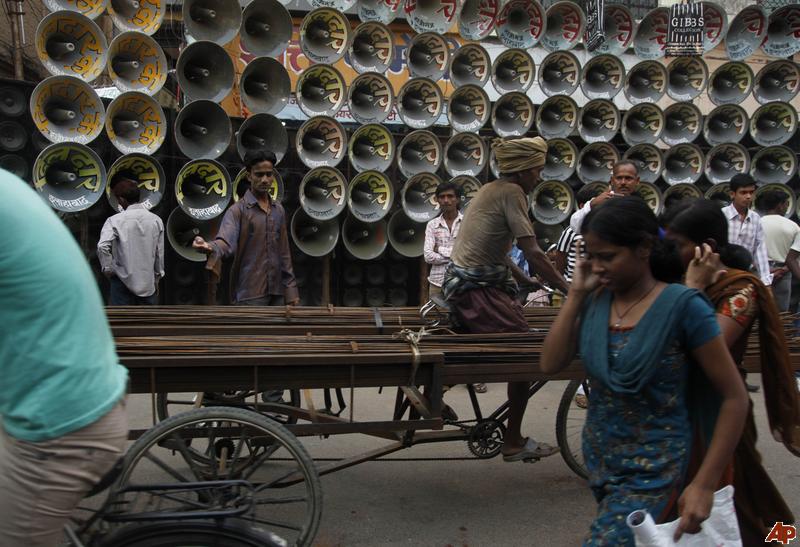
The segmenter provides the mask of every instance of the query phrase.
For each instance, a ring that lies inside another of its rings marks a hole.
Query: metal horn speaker
[[[480,182],[477,178],[467,175],[461,175],[451,179],[451,182],[457,186],[460,203],[460,208],[463,212],[482,186]]]
[[[317,63],[332,64],[344,57],[350,42],[351,34],[350,22],[344,14],[339,11],[328,8],[319,8],[308,13],[302,22],[300,29],[300,43],[303,53],[311,60]]]
[[[704,22],[703,43],[703,53],[708,53],[719,45],[727,35],[728,31],[728,20],[726,11],[717,3],[706,1],[702,1]]]
[[[713,184],[729,181],[735,174],[748,173],[750,168],[750,156],[746,148],[739,144],[733,143],[724,143],[713,147],[706,155],[705,164],[705,170],[706,178]]]
[[[545,32],[547,23],[543,6],[536,0],[508,0],[503,6],[497,18],[496,31],[503,45],[509,48],[529,49],[537,45]]]
[[[767,30],[767,17],[761,5],[752,5],[746,7],[739,12],[731,23],[725,39],[725,45],[729,60],[741,61],[749,57],[757,51],[766,38]]]
[[[668,187],[663,195],[663,199],[666,210],[674,203],[687,199],[703,199],[703,193],[697,185],[686,183],[681,183]]]
[[[609,100],[603,99],[595,99],[588,102],[581,110],[579,117],[578,129],[580,137],[587,143],[598,142],[610,142],[620,129],[620,114],[614,103]]]
[[[37,26],[35,40],[36,53],[39,59],[50,74],[74,76],[86,82],[91,82],[105,70],[108,45],[105,36],[98,25],[85,16],[73,11],[60,11],[47,15]]]
[[[281,2],[274,0],[252,0],[245,8],[242,14],[242,21],[240,29],[240,43],[248,52],[257,57],[276,57],[286,50],[292,37],[293,25],[291,15]]]
[[[546,162],[541,174],[542,180],[546,180],[565,181],[574,175],[577,166],[578,152],[576,145],[572,141],[562,138],[548,139],[548,148],[546,158]]]
[[[665,56],[666,50],[667,36],[669,20],[669,9],[665,7],[659,7],[650,11],[640,22],[638,26],[633,40],[633,44],[636,56],[641,59],[650,60],[660,59]]]
[[[557,51],[547,55],[540,65],[538,76],[538,82],[541,89],[548,97],[556,95],[571,95],[578,87],[580,83],[581,73],[581,68],[577,58],[572,53],[568,52]]]
[[[567,221],[575,208],[575,197],[571,188],[566,182],[560,181],[545,181],[539,183],[533,191],[531,198],[531,211],[536,221],[547,225],[555,225]]]
[[[644,143],[635,145],[628,149],[624,155],[624,159],[632,161],[637,165],[640,181],[655,183],[662,174],[664,163],[664,159],[661,150],[653,144]]]
[[[667,67],[668,75],[667,94],[676,101],[690,101],[698,97],[705,89],[708,83],[709,74],[708,69],[704,61],[699,57],[676,57]]]
[[[456,134],[447,141],[444,151],[444,159],[445,169],[452,178],[462,175],[478,176],[483,170],[488,162],[489,154],[488,147],[482,138],[476,133],[463,132]]]
[[[386,231],[387,227],[386,221],[382,220],[378,222],[368,223],[362,221],[349,214],[345,219],[342,226],[342,236],[345,247],[350,254],[357,259],[364,260],[372,260],[380,256],[385,250],[388,243]]]
[[[37,84],[30,97],[30,112],[37,129],[52,143],[73,142],[79,144],[87,144],[95,139],[103,129],[105,118],[105,110],[103,104],[95,91],[85,82],[77,78],[69,76],[52,76]]]
[[[625,113],[622,123],[622,134],[627,144],[634,146],[640,144],[655,144],[662,135],[665,125],[665,119],[663,111],[656,105],[651,103],[641,103],[632,107]]]
[[[197,41],[186,47],[180,54],[177,62],[176,73],[178,83],[183,92],[192,100],[207,100],[219,103],[229,94],[233,87],[235,76],[233,62],[226,50],[222,46],[210,41]]]
[[[465,0],[462,5],[458,17],[458,29],[460,36],[467,40],[479,41],[489,36],[495,28],[496,21],[500,11],[501,4],[500,0]]]
[[[309,4],[314,8],[329,8],[344,12],[351,9],[356,3],[356,0],[309,0]]]
[[[199,236],[207,241],[213,239],[218,227],[218,223],[211,220],[199,220],[186,214],[180,207],[176,207],[170,214],[167,221],[166,234],[171,247],[181,257],[192,262],[206,262],[208,255],[193,248],[192,244],[195,237]]]
[[[394,159],[396,149],[394,140],[388,129],[379,123],[360,126],[350,137],[348,148],[349,161],[358,172],[372,170],[384,172],[390,167]]]
[[[750,119],[750,134],[757,144],[764,146],[782,145],[789,141],[796,131],[798,123],[797,111],[788,103],[782,102],[772,102],[759,107]]]
[[[584,147],[579,154],[577,172],[579,177],[584,183],[588,183],[598,181],[609,181],[612,174],[613,166],[619,161],[620,157],[619,151],[612,145],[608,143],[593,143]]]
[[[747,133],[749,120],[747,114],[743,108],[737,105],[721,105],[713,110],[706,116],[705,123],[703,130],[704,138],[709,145],[713,146],[727,142],[731,142],[735,143],[741,141],[745,134]]]
[[[491,105],[488,95],[481,87],[474,85],[466,85],[456,89],[449,98],[447,116],[453,130],[459,132],[476,132],[485,126],[491,115]]]
[[[393,33],[386,25],[378,22],[367,22],[361,24],[355,29],[353,39],[349,49],[350,62],[354,69],[360,73],[372,72],[383,73],[391,66],[394,59],[395,46]]]
[[[664,204],[664,198],[662,193],[656,185],[652,183],[644,182],[640,182],[633,194],[636,195],[643,199],[647,205],[656,216],[660,215],[663,210]]]
[[[299,189],[299,197],[301,206],[308,216],[316,220],[331,220],[338,216],[346,207],[347,181],[338,169],[329,167],[320,167],[311,170],[302,179]]]
[[[213,101],[200,100],[194,101],[183,107],[177,115],[174,132],[177,145],[183,154],[192,159],[206,158],[211,159],[217,158],[225,152],[231,142],[232,130],[230,119],[224,109]]]
[[[140,203],[148,210],[152,209],[160,203],[166,186],[166,178],[164,170],[160,163],[153,157],[139,153],[133,153],[118,158],[108,170],[107,179],[111,182],[117,174],[123,174],[136,182],[140,190]],[[106,185],[106,197],[112,209],[116,211],[121,211],[118,201],[111,191],[110,185]]]
[[[800,4],[795,3],[776,9],[769,15],[766,41],[762,45],[762,49],[768,56],[782,58],[789,58],[800,51],[800,16]]]
[[[540,43],[545,49],[551,52],[569,50],[575,47],[582,39],[586,22],[586,17],[580,6],[575,2],[563,0],[552,4],[546,11],[546,29],[541,38]]]
[[[578,108],[576,103],[571,97],[564,95],[560,95],[551,97],[544,101],[536,113],[536,126],[539,133],[544,139],[559,138],[568,138],[577,127],[578,121]]]
[[[388,177],[383,173],[376,171],[366,171],[356,175],[350,182],[348,189],[348,196],[347,203],[350,214],[360,221],[374,223],[384,218],[391,209],[394,199],[394,188]]]
[[[704,162],[703,154],[698,146],[688,143],[683,143],[672,147],[665,152],[664,157],[664,170],[662,175],[665,182],[670,185],[681,183],[696,183],[703,174]]]
[[[333,251],[339,239],[340,229],[338,221],[334,219],[324,220],[310,216],[304,209],[299,209],[293,214],[290,228],[292,239],[300,251],[306,255],[314,257],[324,257]]]
[[[124,32],[115,37],[109,46],[108,59],[108,72],[114,85],[123,92],[134,91],[145,93],[152,96],[162,89],[166,81],[169,69],[166,56],[163,50],[153,38],[138,32]]]
[[[49,11],[54,12],[61,10],[66,10],[76,12],[95,20],[107,7],[109,0],[44,0],[45,5]]]
[[[458,10],[459,4],[458,0],[403,0],[403,6],[404,12],[408,23],[416,33],[435,32],[435,33],[444,34],[453,26]]]
[[[250,187],[250,183],[247,169],[242,168],[237,175],[233,183],[233,193],[232,197],[234,202],[238,202],[245,194]],[[273,202],[282,202],[285,194],[285,186],[279,170],[273,170],[272,182],[268,186],[267,192]]]
[[[442,112],[444,101],[443,95],[438,86],[433,81],[423,78],[415,78],[406,82],[399,91],[397,99],[397,107],[399,116],[406,125],[414,129],[420,129],[432,126],[438,119]]]
[[[411,77],[420,77],[429,78],[435,81],[441,79],[446,71],[449,64],[450,54],[449,46],[443,35],[431,32],[416,35],[405,50],[406,62]]]
[[[790,181],[797,171],[798,167],[798,163],[796,155],[790,148],[780,145],[760,148],[752,159],[750,173],[758,182],[767,183],[786,184]]]
[[[436,199],[436,188],[443,182],[435,173],[419,173],[406,181],[401,191],[401,201],[403,210],[409,218],[416,222],[425,223],[438,216],[440,207]]]
[[[161,27],[167,8],[167,2],[163,0],[111,0],[108,6],[108,12],[112,19],[114,26],[123,32],[133,31],[142,33],[151,36]]]
[[[604,25],[605,41],[594,51],[598,54],[605,54],[618,56],[626,52],[633,42],[636,25],[634,17],[628,8],[620,4],[606,4],[604,7]]]
[[[788,218],[795,214],[796,208],[796,197],[792,188],[782,184],[763,184],[756,189],[753,201],[753,205],[762,215],[766,214],[766,211],[761,211],[759,207],[761,203],[761,196],[766,192],[779,192],[785,195],[789,202],[788,208],[784,216]]]
[[[280,163],[288,150],[289,143],[288,134],[282,122],[276,117],[270,114],[257,114],[247,118],[240,127],[236,136],[236,145],[239,156],[244,159],[247,153],[253,151],[267,150],[273,152],[276,157],[276,163]]]
[[[717,105],[728,104],[736,104],[740,103],[749,95],[753,88],[754,80],[753,72],[748,65],[742,62],[728,62],[717,68],[713,73],[709,81],[708,92],[709,97],[713,103]]]
[[[757,73],[754,89],[754,96],[759,103],[764,104],[774,101],[790,102],[800,91],[800,65],[794,62],[786,60],[779,60],[768,63]]]
[[[124,154],[140,153],[150,155],[156,152],[166,139],[167,131],[167,123],[163,110],[156,100],[146,94],[135,92],[127,92],[120,95],[111,102],[107,110],[105,124],[107,133],[111,142],[117,150]]]
[[[346,103],[347,93],[345,81],[340,72],[332,66],[323,64],[317,64],[306,68],[297,80],[296,89],[296,94],[298,105],[305,114],[310,117],[319,116],[334,116],[342,107]]]
[[[502,137],[517,136],[522,136],[526,134],[533,124],[534,120],[534,106],[531,100],[525,93],[519,92],[512,92],[503,95],[495,102],[491,117],[492,125],[495,133]]]
[[[625,81],[625,68],[620,58],[613,55],[599,55],[589,60],[584,66],[580,84],[583,92],[588,99],[613,99],[623,88]]]
[[[709,200],[717,203],[720,208],[730,205],[731,202],[730,187],[728,183],[720,183],[715,185],[714,185],[706,191],[704,197]]]
[[[107,180],[105,168],[101,159],[94,151],[86,146],[71,142],[65,142],[47,146],[34,161],[32,180],[33,187],[51,207],[57,210],[70,213],[86,210],[97,202],[103,194]]]
[[[282,64],[275,59],[268,57],[258,57],[249,62],[241,75],[239,89],[242,101],[249,112],[255,114],[269,114],[276,115],[280,113],[288,103],[291,93],[291,81],[288,73]]]
[[[535,75],[535,65],[533,59],[528,52],[522,49],[508,49],[500,53],[495,59],[492,69],[491,78],[493,85],[498,92],[502,94],[518,91],[524,93],[530,88],[533,83]]]
[[[665,66],[661,63],[656,61],[649,60],[637,63],[627,74],[626,81],[624,88],[624,93],[627,99],[634,105],[642,103],[656,103],[663,97],[666,90],[668,77],[667,70]]]
[[[450,79],[456,88],[470,84],[484,87],[491,76],[492,70],[492,63],[488,52],[481,46],[477,44],[466,44],[457,49],[451,58],[450,67]]]
[[[361,22],[378,22],[387,25],[395,19],[400,5],[400,0],[357,0],[358,12],[358,17]]]
[[[230,176],[226,168],[214,160],[200,159],[202,160],[191,160],[182,167],[177,176],[174,188],[177,201],[182,210],[191,217],[200,220],[209,220],[215,218],[224,212],[231,200],[233,192]]]
[[[426,224],[414,220],[403,210],[397,210],[391,217],[388,224],[388,235],[389,241],[393,249],[403,256],[409,258],[413,258],[422,256],[424,248]]]
[[[242,10],[238,0],[183,0],[182,15],[186,33],[196,40],[201,41],[210,41],[222,45],[227,44],[238,34],[242,20]]]
[[[677,144],[694,142],[700,134],[702,130],[702,115],[698,107],[688,101],[683,103],[675,103],[667,108],[664,112],[665,122],[665,129],[662,135],[662,139],[666,144],[671,146]]]
[[[319,116],[307,120],[298,130],[296,136],[296,149],[301,160],[307,167],[312,168],[325,166],[334,167],[338,165],[346,155],[347,145],[347,135],[341,124],[333,118],[325,116]]]
[[[388,78],[376,72],[360,74],[351,83],[348,94],[348,101],[350,113],[356,121],[363,124],[378,123],[384,122],[391,113],[395,102],[394,91]]]
[[[436,135],[426,130],[417,130],[406,135],[401,142],[398,149],[398,166],[402,174],[409,178],[419,173],[426,172],[433,173],[437,171],[441,165],[443,153],[441,142]]]

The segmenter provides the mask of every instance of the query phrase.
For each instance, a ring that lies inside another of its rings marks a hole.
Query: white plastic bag
[[[702,531],[696,534],[683,534],[680,540],[676,543],[673,539],[680,520],[658,525],[656,525],[648,512],[643,510],[635,511],[628,516],[626,522],[633,532],[636,547],[742,547],[742,543],[733,501],[733,486],[729,485],[715,493],[711,514],[707,520],[702,523]]]

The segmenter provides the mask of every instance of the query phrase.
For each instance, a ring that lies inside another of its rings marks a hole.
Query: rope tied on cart
[[[439,333],[456,334],[449,329],[441,327],[428,330],[424,325],[417,331],[410,329],[402,329],[391,336],[396,339],[400,339],[406,341],[410,346],[412,353],[412,368],[408,385],[412,386],[416,385],[416,375],[421,359],[419,344],[424,337]]]

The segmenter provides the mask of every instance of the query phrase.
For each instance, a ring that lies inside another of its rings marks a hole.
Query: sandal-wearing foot
[[[488,390],[487,385],[484,383],[474,383],[476,384],[472,384],[474,389],[476,393],[486,393]]]
[[[524,446],[520,451],[509,455],[503,455],[503,460],[506,462],[533,461],[556,454],[561,450],[557,447],[545,443],[537,442],[531,438],[527,438]]]
[[[584,409],[588,408],[588,401],[586,395],[582,394],[576,394],[575,397],[575,402],[578,407],[582,409]]]

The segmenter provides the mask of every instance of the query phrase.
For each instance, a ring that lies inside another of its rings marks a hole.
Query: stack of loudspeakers
[[[490,152],[492,138],[542,135],[550,144],[542,182],[528,199],[540,239],[553,242],[576,206],[575,191],[587,185],[601,192],[616,161],[629,158],[639,164],[642,182],[640,194],[657,213],[673,198],[704,195],[726,201],[726,183],[735,173],[751,172],[764,189],[782,189],[795,198],[798,146],[796,100],[800,85],[800,69],[792,57],[800,51],[800,5],[789,5],[768,14],[758,6],[747,7],[731,20],[717,3],[705,2],[704,53],[723,47],[728,60],[710,70],[703,56],[664,59],[668,8],[655,8],[637,23],[626,7],[607,2],[604,15],[606,41],[593,53],[580,48],[586,17],[578,3],[557,0],[546,10],[535,0],[440,0],[389,2],[370,0],[315,0],[297,29],[283,1],[251,0],[243,10],[237,0],[183,0],[183,19],[188,40],[174,67],[182,105],[173,122],[173,143],[185,158],[166,175],[153,155],[166,140],[166,113],[153,98],[168,75],[166,57],[152,37],[165,13],[162,1],[112,2],[117,35],[109,44],[91,19],[97,12],[55,11],[43,20],[37,33],[37,52],[52,75],[31,94],[31,115],[40,132],[54,144],[42,152],[33,168],[33,184],[54,207],[70,213],[97,203],[113,171],[138,169],[151,206],[165,197],[176,205],[166,216],[170,244],[180,258],[201,264],[205,257],[190,249],[193,235],[213,236],[224,210],[244,193],[247,176],[233,165],[250,150],[269,149],[277,155],[279,171],[271,193],[288,207],[292,245],[313,264],[332,253],[339,257],[333,271],[337,303],[393,303],[402,299],[391,289],[410,288],[420,276],[369,284],[369,266],[380,263],[390,272],[420,260],[426,222],[439,215],[434,190],[443,180],[457,183],[465,207],[483,183],[500,176]],[[309,63],[292,86],[285,55],[295,29],[299,35],[299,52]],[[106,107],[88,84],[105,69],[121,94]],[[107,167],[87,145],[103,132],[122,157]],[[249,117],[233,121],[219,103],[236,87]],[[390,24],[402,12],[414,33],[406,48],[398,48]],[[240,75],[224,46],[237,37],[250,58]],[[297,124],[280,116],[286,106],[295,101],[305,119]],[[759,51],[774,59],[755,70],[745,61]],[[396,90],[386,73],[397,73],[397,62],[408,79]],[[47,7],[66,10],[73,2],[50,0]],[[347,81],[341,69],[345,63],[358,74]],[[339,122],[347,110],[355,124]],[[465,43],[447,35],[455,29]],[[344,14],[355,9],[360,22]],[[318,301],[313,290],[305,301]]]

